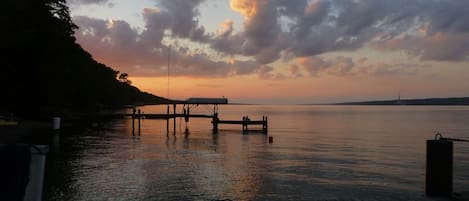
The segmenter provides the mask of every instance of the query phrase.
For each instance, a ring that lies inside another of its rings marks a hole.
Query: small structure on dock
[[[227,98],[223,98],[225,97],[221,98],[190,98],[185,101],[187,105],[188,104],[211,104],[215,105],[222,104],[228,104],[228,102]]]

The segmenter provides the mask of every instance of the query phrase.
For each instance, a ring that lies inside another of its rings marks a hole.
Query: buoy
[[[272,144],[273,142],[273,136],[269,136],[269,143]]]

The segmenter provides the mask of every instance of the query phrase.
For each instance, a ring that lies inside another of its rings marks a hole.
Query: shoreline
[[[24,120],[20,120],[17,125],[0,126],[0,144],[5,144],[26,143],[31,139],[39,137],[43,137],[48,131],[52,132],[52,122],[42,121]]]

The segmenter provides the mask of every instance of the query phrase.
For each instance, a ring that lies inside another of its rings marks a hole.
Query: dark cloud
[[[259,79],[266,80],[280,80],[287,79],[287,76],[284,75],[280,73],[276,73],[272,71],[275,69],[271,66],[265,65],[261,65],[259,69],[257,70],[259,71],[258,74]]]
[[[318,76],[322,74],[327,74],[341,76],[349,74],[352,72],[352,68],[356,65],[355,64],[352,58],[339,56],[332,59],[325,59],[321,57],[317,56],[312,56],[298,59],[298,64],[302,66],[304,70],[312,76]]]
[[[153,44],[160,45],[162,38],[164,37],[165,31],[169,31],[172,37],[188,39],[197,42],[207,42],[211,36],[205,33],[204,27],[200,26],[198,22],[197,17],[199,13],[197,6],[203,1],[199,0],[190,1],[180,0],[163,0],[158,2],[157,7],[152,9],[148,8],[144,9],[143,14],[144,20],[146,25],[142,37]]]
[[[395,0],[391,1],[379,0],[360,0],[356,1],[334,0],[327,0],[307,2],[302,0],[294,1],[283,0],[271,1],[257,1],[233,0],[239,6],[236,10],[242,13],[246,18],[244,26],[244,32],[239,33],[239,37],[224,38],[223,42],[216,40],[211,47],[232,54],[240,54],[254,57],[261,63],[269,63],[278,59],[281,52],[287,49],[296,55],[302,57],[337,51],[349,51],[358,49],[367,45],[371,42],[393,40],[400,37],[405,33],[416,32],[425,28],[426,36],[415,36],[414,43],[408,43],[409,46],[417,46],[418,51],[409,51],[415,54],[419,51],[422,59],[448,60],[458,61],[468,56],[463,44],[467,44],[469,39],[465,36],[469,31],[469,5],[469,1],[461,0]],[[432,45],[429,40],[442,33],[450,37],[445,47],[450,50],[451,55],[445,51],[428,50]],[[281,29],[279,23],[281,16],[290,19],[287,31]],[[228,40],[233,39],[233,44]],[[238,44],[244,44],[240,48]],[[253,10],[257,12],[247,12]]]
[[[406,35],[384,41],[375,42],[371,44],[371,47],[377,50],[384,51],[403,51],[410,55],[418,56],[422,60],[445,61],[469,61],[469,33],[462,34],[446,33],[440,33],[424,36]]]
[[[422,11],[425,15],[421,16],[429,22],[428,32],[431,36],[440,32],[449,33],[465,33],[469,32],[469,23],[467,19],[469,19],[469,1],[463,0],[454,0],[438,1],[434,0],[429,4],[427,3],[425,7],[426,9]],[[422,2],[425,3],[426,1]]]
[[[89,18],[82,16],[78,16],[73,19],[80,27],[79,31],[76,34],[78,41],[99,60],[116,68],[123,72],[126,72],[134,76],[163,76],[167,74],[169,47],[161,43],[163,32],[156,32],[157,28],[149,29],[139,34],[137,30],[131,28],[129,24],[123,21],[109,21]],[[221,77],[251,74],[257,71],[259,67],[259,63],[255,61],[243,61],[233,60],[228,62],[220,61],[213,61],[207,54],[190,52],[186,48],[178,46],[173,46],[171,53],[171,75],[176,76],[217,77]],[[154,31],[155,34],[149,34],[150,30]]]
[[[161,12],[153,13],[155,16],[151,19],[157,19],[157,23],[162,21],[156,18],[163,18],[166,22],[167,28],[171,31],[171,35],[182,38],[187,38],[194,41],[201,42],[206,42],[210,36],[205,33],[204,27],[200,26],[196,17],[200,14],[197,6],[204,0],[193,0],[189,1],[185,0],[161,0],[157,5],[158,8],[161,8]],[[146,22],[155,23],[154,21],[146,20]]]
[[[379,76],[400,75],[415,75],[420,69],[429,67],[430,65],[426,64],[404,63],[387,64],[385,63],[377,63],[375,64],[371,64],[364,66],[363,65],[360,69],[360,73],[364,73],[371,74]]]
[[[324,73],[338,75],[344,75],[359,71],[354,68],[372,65],[365,59],[354,61],[348,57],[324,58],[321,54],[340,51],[353,51],[367,46],[379,51],[401,51],[425,60],[452,61],[469,61],[469,0],[358,0],[354,1],[342,0],[320,0],[316,1],[298,0],[231,0],[231,7],[244,16],[243,30],[233,30],[233,21],[220,19],[221,27],[217,33],[208,33],[198,20],[200,13],[198,7],[204,0],[159,0],[154,8],[145,8],[142,13],[145,24],[144,29],[137,31],[124,21],[109,21],[77,16],[73,20],[81,27],[77,32],[77,40],[94,55],[102,60],[120,65],[116,67],[137,75],[165,75],[167,69],[168,41],[163,42],[165,38],[190,41],[203,46],[209,46],[221,55],[235,58],[240,55],[254,59],[247,61],[227,61],[213,60],[212,55],[207,55],[203,51],[195,52],[181,45],[173,45],[172,57],[174,61],[173,75],[183,75],[219,77],[252,74],[258,74],[261,79],[279,79],[288,77],[275,72],[271,64],[277,61],[287,62],[295,58],[301,58],[296,67],[290,67],[291,76],[301,76],[300,67],[312,76]],[[109,3],[106,1],[75,1],[83,3]],[[375,63],[372,69],[384,69],[385,65],[379,68]],[[395,67],[386,66],[391,69]]]
[[[294,75],[301,75],[300,68],[301,66],[305,72],[314,77],[327,74],[327,75],[342,76],[360,74],[371,74],[380,76],[402,74],[415,74],[420,69],[431,66],[427,64],[417,63],[380,63],[382,62],[373,63],[369,62],[367,58],[360,58],[355,61],[350,57],[339,56],[331,58],[326,58],[319,56],[311,56],[307,57],[297,58],[296,64],[290,65],[290,72]]]
[[[254,57],[259,63],[265,64],[273,62],[278,59],[280,55],[280,51],[286,47],[285,33],[284,35],[281,31],[281,26],[278,19],[278,5],[276,1],[254,1],[242,0],[238,1],[231,1],[231,7],[245,15],[244,30],[236,35],[222,36],[215,37],[211,42],[211,47],[219,51],[232,55],[237,54]]]

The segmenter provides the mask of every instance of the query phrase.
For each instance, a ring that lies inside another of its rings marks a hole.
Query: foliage
[[[3,29],[5,33],[5,42],[2,46],[1,72],[0,87],[1,85],[0,111],[11,112],[25,116],[36,113],[43,114],[58,113],[66,111],[92,111],[103,106],[113,106],[140,103],[158,103],[162,98],[145,93],[130,85],[130,82],[121,82],[116,79],[118,72],[109,67],[94,60],[90,54],[84,50],[75,42],[74,31],[78,28],[72,21],[65,0],[5,0],[3,4],[1,23],[5,26]]]

